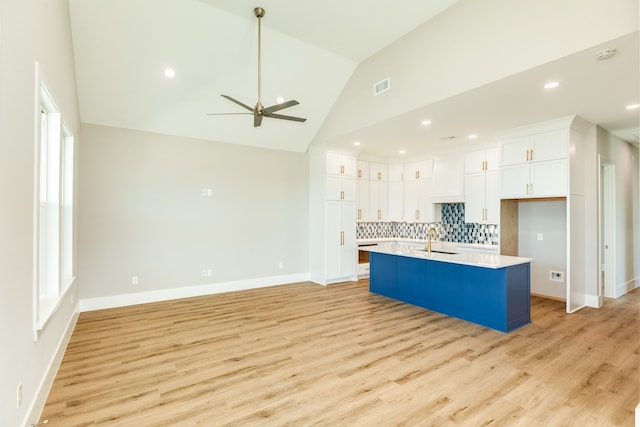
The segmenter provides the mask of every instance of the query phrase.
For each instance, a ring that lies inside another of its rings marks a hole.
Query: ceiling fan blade
[[[292,116],[277,114],[270,114],[265,117],[272,118],[281,119],[293,121],[304,122],[308,119],[304,118],[301,118]]]
[[[254,127],[259,127],[261,124],[263,116],[259,114],[255,114],[254,117]]]
[[[220,95],[223,97],[243,107],[248,110],[253,112],[253,108],[231,97],[226,95]]]
[[[295,100],[292,100],[285,102],[268,107],[264,109],[264,113],[268,114],[274,112],[293,106],[297,105],[300,103],[299,102]]]
[[[235,113],[207,113],[207,115],[252,115],[255,113],[247,112],[241,112],[237,113],[233,112]]]

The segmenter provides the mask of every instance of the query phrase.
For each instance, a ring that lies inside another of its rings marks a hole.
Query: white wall
[[[33,294],[35,127],[35,119],[38,115],[36,103],[35,62],[40,62],[49,88],[79,146],[79,121],[67,0],[3,0],[1,5],[0,86],[0,192],[3,196],[0,202],[0,343],[0,423],[4,426],[19,426],[26,422],[36,422],[33,418],[27,419],[30,408],[35,405],[37,410],[36,394],[47,374],[49,366],[69,324],[73,319],[73,308],[67,299],[50,320],[38,341],[34,342],[32,315]],[[21,407],[16,408],[16,393],[19,382],[23,387],[23,401]],[[76,293],[75,285],[70,292]]]
[[[603,159],[610,163],[615,164],[616,232],[615,231],[616,245],[615,252],[616,286],[618,296],[640,284],[640,257],[639,176],[638,148],[614,136],[598,126],[597,135],[597,153]]]
[[[236,289],[239,281],[278,283],[305,278],[308,273],[308,163],[306,154],[262,149],[114,128],[82,124],[83,149],[81,155],[81,210],[79,283],[83,309],[140,302],[138,293],[147,293],[145,301],[187,295],[200,285],[202,293]],[[202,188],[212,190],[212,197],[202,197]],[[201,277],[202,269],[213,271],[211,277]],[[139,284],[132,285],[131,276],[138,276]]]
[[[518,73],[636,31],[638,27],[638,0],[603,1],[599,0],[541,0],[533,2],[528,0],[461,0],[434,18],[364,61],[358,66],[313,142],[323,142],[339,136]],[[382,96],[372,97],[373,84],[388,76],[391,78],[391,90]]]
[[[523,201],[519,201],[518,212],[518,256],[534,258],[531,268],[531,293],[565,300],[566,294],[566,279],[567,267],[566,244],[567,240],[566,217],[566,200],[548,201]],[[549,270],[559,271],[563,273],[565,279],[562,283],[549,280]],[[542,234],[542,240],[538,239],[538,234]]]

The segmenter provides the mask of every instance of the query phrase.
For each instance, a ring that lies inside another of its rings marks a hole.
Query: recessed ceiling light
[[[400,150],[399,153],[401,155],[403,155],[407,152],[404,150]]]
[[[627,106],[626,109],[630,110],[640,108],[640,104],[639,104],[635,103],[637,104],[632,104]]]
[[[468,138],[471,139],[476,139],[477,137],[477,135],[475,134],[472,134],[468,135]]]
[[[354,144],[352,145],[356,146],[360,146],[362,144],[358,141],[356,141],[352,143]]]
[[[283,96],[282,98],[281,96],[277,98],[276,101],[277,104],[282,104],[284,101],[285,100]]]
[[[170,68],[166,68],[164,71],[164,74],[166,78],[170,78],[170,79],[175,77],[175,70]]]
[[[559,86],[559,82],[550,82],[544,85],[545,90],[546,89],[550,89],[555,88]]]
[[[422,120],[421,124],[424,126],[427,126],[431,124],[431,121],[429,120]]]

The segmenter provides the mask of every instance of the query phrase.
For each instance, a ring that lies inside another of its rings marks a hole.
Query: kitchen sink
[[[458,254],[458,252],[454,252],[439,250],[433,250],[432,248],[431,252],[433,253],[450,254]],[[421,251],[428,252],[428,250],[426,249],[418,249]]]

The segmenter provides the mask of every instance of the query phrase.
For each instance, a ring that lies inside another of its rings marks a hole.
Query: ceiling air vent
[[[390,89],[390,79],[391,78],[387,77],[386,78],[374,84],[373,91],[374,96],[376,96]]]

